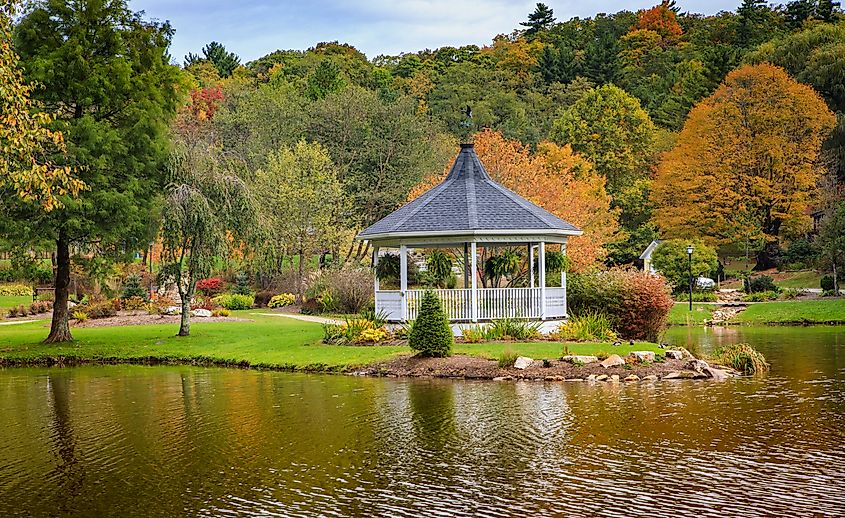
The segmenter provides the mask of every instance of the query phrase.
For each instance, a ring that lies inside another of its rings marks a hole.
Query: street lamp
[[[692,256],[694,249],[692,245],[688,245],[686,250],[688,255],[689,275],[689,311],[693,311],[693,288],[692,265]]]

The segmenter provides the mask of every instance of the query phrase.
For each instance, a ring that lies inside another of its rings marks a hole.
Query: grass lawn
[[[669,325],[677,326],[690,325],[696,325],[703,324],[705,320],[711,319],[713,312],[717,306],[709,304],[699,304],[693,303],[693,312],[689,311],[688,303],[675,303],[670,311],[668,318]]]
[[[786,272],[779,274],[775,277],[775,284],[782,288],[791,288],[795,289],[800,288],[819,288],[820,286],[821,275],[815,271],[807,270],[808,271]]]
[[[736,316],[736,322],[744,324],[761,324],[836,323],[845,324],[845,299],[839,298],[838,299],[795,301],[769,302],[749,305],[747,309]]]
[[[32,303],[32,296],[0,296],[0,317],[5,317],[8,309],[14,306],[17,306],[22,304],[27,306]]]
[[[320,344],[322,329],[319,324],[275,316],[265,316],[244,310],[233,315],[255,320],[251,322],[212,323],[193,323],[190,338],[174,337],[178,327],[172,324],[72,329],[76,342],[60,345],[43,345],[39,343],[47,334],[48,320],[0,327],[0,363],[37,363],[48,358],[64,358],[93,361],[162,361],[211,363],[304,370],[339,371],[387,359],[399,353],[412,352],[407,346],[337,346]],[[560,357],[566,344],[572,354],[592,354],[603,351],[622,355],[633,350],[657,350],[655,344],[624,345],[615,347],[608,343],[602,344],[542,342],[538,343],[511,342],[507,343],[457,344],[453,352],[495,359],[505,350],[539,359]]]

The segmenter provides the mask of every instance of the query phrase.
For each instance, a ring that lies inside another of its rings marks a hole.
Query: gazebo
[[[539,321],[552,321],[567,318],[566,289],[566,273],[561,272],[560,287],[546,287],[546,244],[559,244],[564,254],[568,237],[582,234],[578,228],[530,202],[492,180],[477,156],[472,144],[462,144],[460,152],[445,180],[422,195],[361,232],[356,239],[368,241],[373,248],[373,266],[377,266],[381,250],[398,248],[400,269],[399,290],[381,290],[377,277],[375,283],[375,310],[384,314],[389,321],[402,322],[415,320],[423,290],[408,289],[408,250],[416,248],[464,248],[464,288],[434,290],[438,295],[451,322],[481,322],[504,318],[521,318]],[[530,282],[524,287],[479,287],[478,262],[478,249],[487,246],[527,246]],[[534,275],[535,253],[538,261],[536,284]]]

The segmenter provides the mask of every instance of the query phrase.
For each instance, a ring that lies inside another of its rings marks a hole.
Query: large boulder
[[[170,307],[166,307],[163,311],[163,314],[168,315],[180,315],[182,310],[180,306],[168,306]]]
[[[728,372],[724,370],[711,367],[708,366],[706,369],[703,369],[703,372],[708,375],[713,379],[717,381],[722,381],[727,379],[731,377],[731,376]]]
[[[531,358],[522,356],[518,356],[514,364],[514,368],[522,370],[530,367],[534,360]]]
[[[698,373],[703,373],[709,368],[709,364],[702,360],[693,358],[686,363],[684,367],[686,369],[694,371]]]
[[[633,351],[627,356],[630,358],[639,363],[650,362],[654,362],[655,358],[654,352],[650,351]]]
[[[625,360],[618,355],[612,354],[604,360],[600,362],[600,365],[605,368],[620,366],[625,364]]]
[[[679,379],[699,379],[708,377],[706,374],[689,370],[683,370],[681,371],[674,371],[664,375],[662,379],[666,380]]]
[[[668,350],[664,352],[667,359],[671,359],[680,360],[684,359],[684,352],[680,350]]]
[[[202,317],[206,318],[212,316],[212,312],[207,309],[199,308],[191,311],[191,315],[197,317]]]

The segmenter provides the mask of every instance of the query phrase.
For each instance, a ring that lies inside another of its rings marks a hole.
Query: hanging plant
[[[376,277],[381,281],[397,281],[400,276],[400,257],[396,254],[390,254],[390,253],[379,257],[375,270]]]
[[[545,269],[547,274],[552,273],[558,273],[569,270],[570,266],[570,261],[568,257],[561,252],[553,251],[546,251],[545,256]]]
[[[447,254],[440,250],[434,250],[427,256],[426,263],[428,271],[437,285],[444,286],[452,275],[452,260]]]
[[[521,256],[513,250],[505,250],[502,254],[492,256],[485,261],[484,276],[491,280],[494,286],[498,286],[502,278],[511,276],[515,274],[519,271]]]

